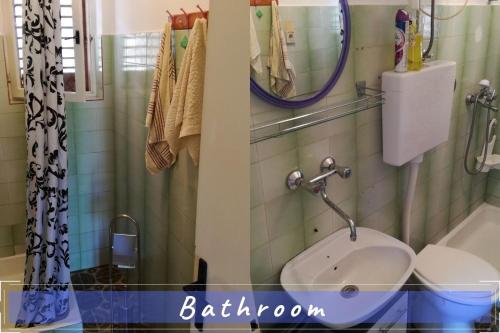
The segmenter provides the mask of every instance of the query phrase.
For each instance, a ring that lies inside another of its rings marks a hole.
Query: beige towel
[[[261,56],[261,50],[257,35],[256,29],[253,17],[255,12],[250,11],[250,61],[251,67],[257,74],[261,74],[263,72]]]
[[[270,78],[270,87],[272,92],[281,97],[292,97],[296,95],[296,91],[295,80],[296,76],[294,67],[288,57],[288,50],[285,37],[284,32],[281,26],[279,10],[277,3],[273,0],[272,3],[272,21],[269,56]]]
[[[197,19],[190,34],[189,43],[184,56],[179,75],[174,91],[172,102],[167,115],[166,123],[167,129],[166,134],[167,140],[170,145],[170,151],[173,157],[173,164],[179,151],[185,147],[196,166],[199,162],[201,129],[204,86],[207,34],[207,19]]]
[[[166,137],[166,123],[167,113],[169,109],[175,83],[175,61],[173,56],[171,40],[173,31],[169,22],[165,27],[161,42],[155,70],[154,72],[152,90],[148,106],[146,121],[146,125],[149,129],[146,148],[146,166],[150,173],[155,174],[168,167],[171,166],[173,160]]]

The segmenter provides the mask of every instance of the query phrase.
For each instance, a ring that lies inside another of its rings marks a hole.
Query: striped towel
[[[294,97],[296,94],[295,80],[296,76],[294,67],[288,57],[288,50],[284,32],[281,26],[279,10],[277,3],[273,0],[272,3],[272,21],[269,56],[269,61],[268,65],[270,69],[270,87],[272,92],[281,97]]]
[[[199,165],[201,134],[202,116],[205,76],[206,54],[208,28],[206,19],[202,18],[198,18],[195,22],[192,30],[190,34],[189,42],[182,62],[177,83],[174,91],[171,105],[166,120],[166,136],[170,145],[170,151],[172,155],[174,164],[179,152],[184,148],[187,150],[195,166]]]
[[[170,106],[176,79],[176,70],[172,47],[172,30],[171,25],[169,22],[165,27],[161,42],[158,56],[153,78],[152,90],[149,101],[146,121],[146,125],[149,129],[147,140],[145,159],[147,169],[151,174],[155,174],[169,167],[173,164],[174,158],[171,154],[169,144],[166,139],[166,123],[167,113]]]

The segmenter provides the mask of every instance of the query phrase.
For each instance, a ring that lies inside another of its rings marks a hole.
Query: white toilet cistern
[[[452,109],[456,75],[456,63],[449,61],[434,61],[426,63],[422,71],[414,72],[398,73],[391,71],[382,74],[382,89],[386,93],[383,108],[383,156],[386,163],[398,167],[409,163],[409,177],[402,214],[402,231],[401,235],[403,242],[410,245],[410,219],[418,177],[419,166],[423,160],[423,154],[448,140],[451,121]]]

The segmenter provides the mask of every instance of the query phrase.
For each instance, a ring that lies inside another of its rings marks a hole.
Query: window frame
[[[75,61],[75,91],[65,91],[65,100],[69,102],[84,102],[88,100],[95,100],[99,98],[99,91],[97,75],[97,53],[95,39],[97,31],[97,25],[96,18],[92,17],[96,12],[96,4],[95,0],[72,0],[73,20],[73,26],[74,36],[78,30],[80,33],[80,44],[74,43]],[[10,103],[24,102],[24,89],[21,81],[17,50],[17,40],[14,7],[14,0],[2,0],[0,3],[0,15],[1,21],[4,21],[4,52]],[[87,91],[86,87],[87,79],[89,79],[90,91]],[[87,67],[85,63],[86,58],[88,62]],[[84,56],[87,51],[87,58]],[[85,9],[82,7],[85,3]],[[86,25],[83,23],[86,19]]]
[[[24,91],[19,74],[19,69],[17,53],[17,45],[15,25],[14,0],[9,0],[7,1],[1,1],[1,14],[3,18],[5,18],[4,30],[5,31],[4,38],[4,56],[6,64],[6,70],[9,98],[12,102],[24,100]]]
[[[88,74],[88,78],[90,85],[90,90],[85,92],[86,94],[86,100],[95,100],[103,97],[99,93],[99,87],[102,86],[102,77],[101,79],[101,83],[99,83],[99,73],[98,69],[99,63],[99,57],[102,60],[102,50],[98,50],[98,46],[96,41],[98,30],[98,26],[97,5],[96,0],[80,0],[82,3],[82,9],[85,4],[85,11],[86,27],[85,25],[86,33],[82,36],[83,43],[86,43],[87,47],[87,57],[88,63],[84,70],[84,78],[85,76],[85,70]],[[98,51],[101,51],[99,56]],[[86,37],[89,40],[85,40]]]

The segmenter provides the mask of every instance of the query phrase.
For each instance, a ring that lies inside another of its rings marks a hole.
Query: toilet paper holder
[[[141,260],[140,243],[140,227],[138,222],[127,214],[121,214],[111,220],[109,228],[109,252],[110,274],[110,281],[111,279],[113,267],[130,270],[137,270],[137,283],[141,284],[141,269],[140,264]],[[118,228],[118,222],[126,223],[127,227],[127,232],[132,228],[134,233],[125,233],[117,232]]]

